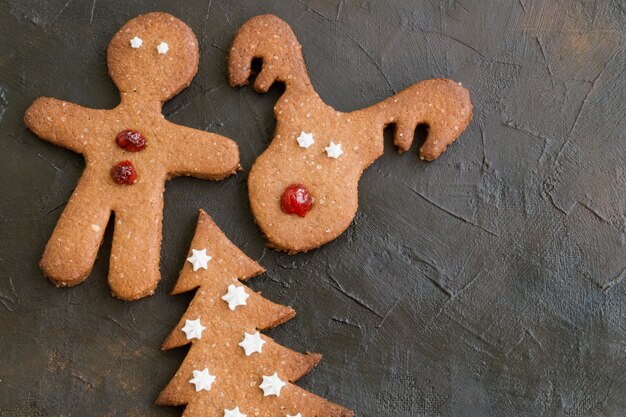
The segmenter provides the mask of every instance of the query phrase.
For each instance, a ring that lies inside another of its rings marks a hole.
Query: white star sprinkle
[[[210,391],[212,385],[215,381],[216,377],[210,374],[206,367],[205,369],[201,371],[197,370],[193,370],[193,378],[189,382],[195,385],[196,392],[203,390]]]
[[[207,329],[201,323],[199,318],[195,320],[186,320],[185,326],[182,329],[183,333],[184,331],[188,340],[195,338],[201,339],[203,330]]]
[[[300,413],[299,413],[295,415],[291,415],[287,414],[286,417],[302,417]]]
[[[207,269],[208,263],[212,258],[212,257],[206,254],[206,249],[198,250],[192,248],[192,256],[186,259],[193,265],[193,270],[194,272],[201,268],[203,269]]]
[[[333,158],[337,158],[343,154],[343,152],[341,148],[341,144],[336,144],[332,141],[331,141],[329,146],[324,148],[327,153],[328,157]]]
[[[280,392],[282,388],[287,384],[278,378],[277,372],[271,376],[263,376],[263,381],[259,386],[264,392],[264,396],[269,396],[271,395],[280,396]]]
[[[169,47],[167,43],[163,42],[162,42],[155,48],[157,48],[158,54],[165,54],[169,51]]]
[[[135,36],[130,40],[130,43],[131,47],[136,49],[141,47],[143,42],[139,37]]]
[[[247,417],[247,415],[240,412],[239,407],[235,407],[235,408],[231,410],[225,409],[224,412],[224,417]]]
[[[305,148],[309,148],[314,142],[313,136],[312,133],[306,133],[302,131],[297,139],[297,141],[300,147]]]
[[[228,303],[230,309],[234,311],[236,307],[242,305],[246,305],[246,299],[250,296],[245,291],[244,287],[232,285],[229,285],[227,294],[221,298]]]
[[[253,353],[261,353],[263,346],[266,342],[260,337],[260,333],[257,331],[256,333],[252,334],[245,332],[243,341],[238,344],[244,349],[246,356],[250,356]]]

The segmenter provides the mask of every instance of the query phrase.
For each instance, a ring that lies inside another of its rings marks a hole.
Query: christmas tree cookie
[[[196,295],[183,317],[163,344],[163,350],[191,344],[189,352],[173,379],[160,394],[156,403],[169,406],[186,405],[184,417],[214,416],[225,417],[342,417],[355,416],[352,411],[329,402],[296,386],[294,382],[314,368],[322,357],[316,354],[301,354],[282,346],[259,332],[282,324],[295,316],[293,309],[269,301],[243,284],[245,280],[263,272],[263,268],[245,255],[229,241],[204,211],[200,211],[199,219],[188,257],[173,292],[175,294],[196,289]]]

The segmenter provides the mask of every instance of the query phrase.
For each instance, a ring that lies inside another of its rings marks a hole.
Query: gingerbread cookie
[[[471,119],[473,110],[468,91],[458,83],[447,79],[437,79],[422,81],[373,106],[348,113],[339,112],[323,102],[315,91],[308,76],[301,51],[301,46],[287,23],[272,15],[253,17],[242,26],[235,38],[229,53],[229,81],[232,87],[246,84],[251,74],[251,63],[254,58],[262,58],[262,69],[256,78],[254,87],[257,92],[266,92],[275,81],[285,83],[285,91],[276,104],[274,110],[277,123],[274,138],[268,148],[254,163],[248,181],[251,208],[256,222],[272,247],[292,253],[311,250],[338,237],[349,225],[356,213],[358,202],[357,188],[361,172],[383,154],[383,131],[390,123],[395,125],[394,142],[401,152],[408,150],[412,143],[416,126],[424,123],[428,128],[428,137],[420,149],[420,158],[430,161],[436,159],[465,130]]]
[[[161,112],[162,104],[188,86],[197,72],[199,55],[197,38],[185,23],[166,13],[151,13],[131,19],[114,36],[108,47],[108,60],[109,73],[120,91],[121,103],[113,110],[95,110],[47,97],[37,99],[25,113],[25,124],[41,138],[84,155],[86,163],[85,170],[62,215],[46,247],[40,265],[45,274],[58,286],[74,286],[83,281],[91,271],[111,213],[115,212],[114,235],[110,259],[109,282],[114,296],[126,300],[133,300],[153,293],[160,278],[159,266],[164,183],[173,176],[188,175],[203,179],[218,180],[235,173],[239,168],[238,148],[233,141],[218,135],[173,124],[165,119]]]
[[[195,297],[181,320],[163,344],[163,350],[191,344],[188,355],[174,377],[157,399],[157,405],[186,405],[184,417],[212,416],[237,417],[343,417],[354,416],[353,412],[318,397],[294,385],[293,382],[309,372],[322,358],[316,354],[300,354],[284,347],[258,332],[282,324],[295,316],[294,310],[288,307],[272,303],[241,283],[247,279],[263,272],[263,268],[245,255],[225,236],[204,211],[200,210],[199,219],[188,257],[174,290],[174,294],[197,289]]]

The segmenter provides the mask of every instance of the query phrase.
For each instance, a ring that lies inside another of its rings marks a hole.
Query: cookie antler
[[[461,84],[448,79],[433,79],[420,82],[377,104],[362,110],[367,120],[379,120],[383,128],[391,124],[395,124],[394,141],[400,152],[406,152],[412,144],[416,127],[422,124],[426,125],[428,130],[427,137],[420,149],[420,158],[428,161],[432,161],[441,155],[451,143],[455,141],[466,128],[470,122],[473,108],[468,90],[462,87]]]
[[[230,85],[234,87],[247,84],[251,74],[251,67],[253,58],[260,58],[263,62],[262,68],[255,81],[254,87],[257,92],[267,92],[275,81],[283,82],[288,87],[312,89],[311,84],[304,62],[300,45],[295,35],[287,23],[274,15],[261,15],[248,20],[239,30],[233,42],[229,55],[228,69]]]

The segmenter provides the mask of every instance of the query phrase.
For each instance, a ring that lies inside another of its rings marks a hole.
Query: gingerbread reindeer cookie
[[[159,266],[164,184],[171,176],[185,175],[217,181],[236,172],[239,168],[238,148],[233,141],[218,135],[173,124],[167,121],[161,113],[162,104],[188,86],[197,72],[199,55],[197,38],[185,23],[166,13],[150,13],[132,19],[117,32],[109,44],[107,58],[110,75],[120,91],[121,103],[113,110],[95,110],[47,97],[38,98],[25,113],[25,124],[41,138],[84,155],[86,163],[85,170],[62,215],[45,249],[40,265],[45,274],[58,286],[74,286],[83,281],[91,271],[111,213],[115,213],[114,234],[110,259],[109,282],[113,295],[126,301],[152,294],[160,278]]]
[[[292,253],[311,250],[338,237],[351,223],[358,206],[358,183],[363,170],[383,154],[383,131],[387,125],[395,124],[394,142],[401,152],[408,150],[412,143],[416,126],[424,123],[428,129],[428,137],[420,149],[420,158],[429,161],[436,159],[468,127],[473,110],[468,91],[458,83],[447,79],[437,79],[422,81],[373,106],[348,113],[339,112],[323,102],[315,91],[308,76],[301,51],[301,46],[287,23],[275,16],[265,15],[252,18],[242,26],[235,38],[229,53],[229,81],[232,87],[246,84],[251,76],[251,63],[254,58],[262,58],[262,68],[254,83],[255,91],[266,92],[276,80],[285,84],[285,91],[273,108],[277,122],[274,138],[268,148],[255,162],[250,173],[248,183],[251,208],[256,222],[272,247]]]

